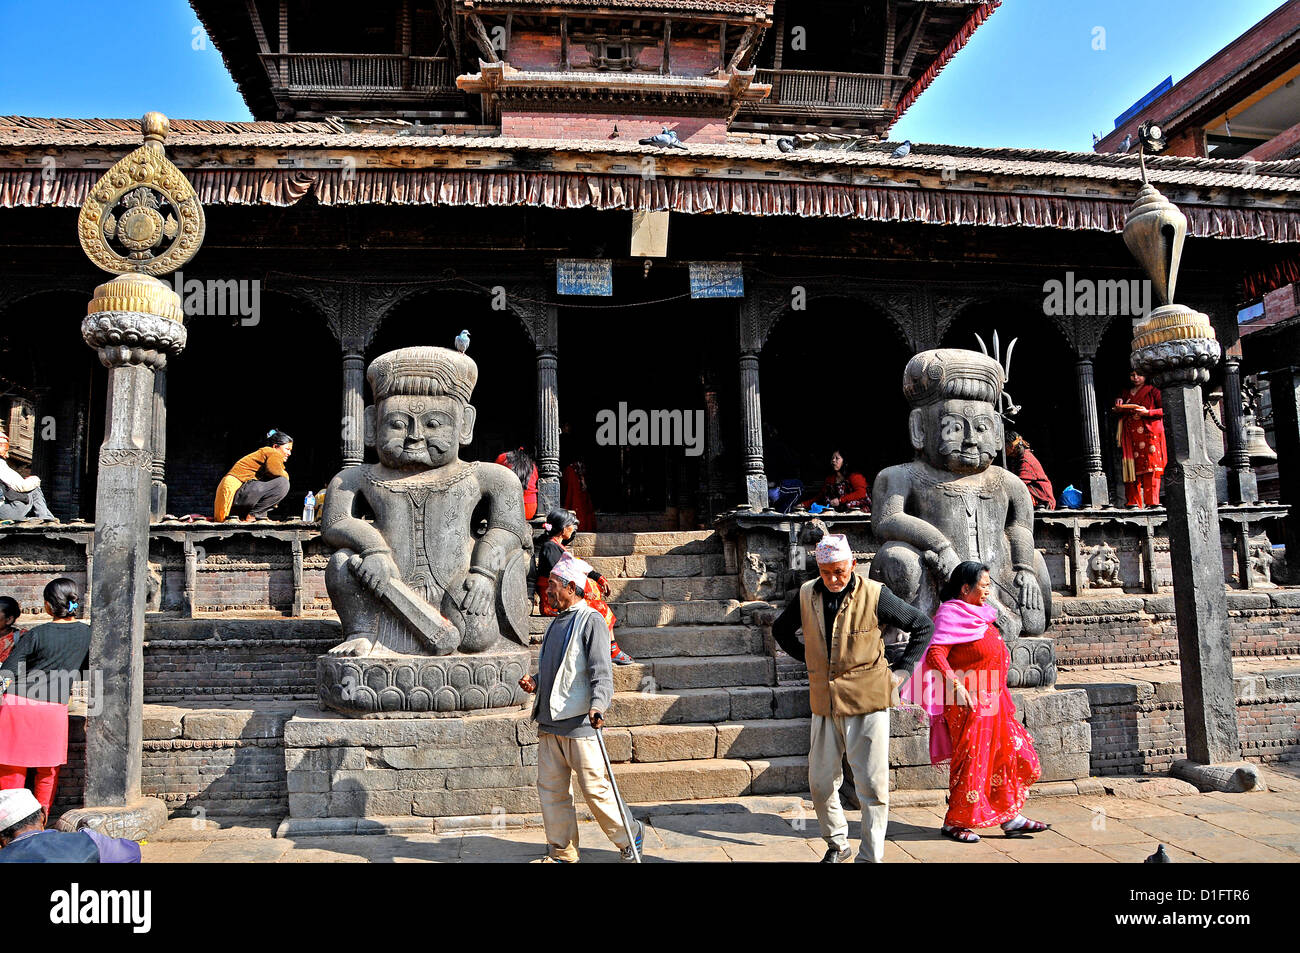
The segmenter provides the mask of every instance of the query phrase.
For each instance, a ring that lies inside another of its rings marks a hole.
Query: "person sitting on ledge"
[[[222,480],[217,491],[214,512],[214,521],[223,522],[228,518],[241,518],[245,522],[269,519],[268,513],[287,496],[289,491],[289,478],[285,464],[293,450],[293,440],[288,434],[274,429],[267,433],[268,445],[239,459]]]
[[[1005,450],[1008,469],[1016,473],[1025,484],[1033,501],[1034,508],[1056,508],[1056,500],[1052,486],[1039,460],[1033,453],[1027,441],[1015,431],[1008,429],[1005,436]]]
[[[18,602],[10,596],[0,597],[0,666],[5,662],[23,631],[17,627],[16,623],[21,613],[21,608]]]
[[[537,500],[537,490],[539,475],[537,467],[532,459],[521,445],[517,450],[500,453],[494,462],[512,470],[520,480],[524,495],[524,515],[526,520],[532,520],[536,515],[538,505]]]
[[[550,599],[549,576],[553,568],[568,551],[566,544],[576,534],[578,519],[567,510],[556,510],[549,513],[543,526],[544,542],[538,555],[536,588],[540,613],[544,616],[557,616],[560,610]],[[602,596],[608,597],[610,590],[608,582],[602,574],[593,569],[585,582],[582,595],[587,605],[596,610],[604,619],[610,631],[611,658],[615,665],[632,665],[634,660],[619,647],[612,634],[617,620]]]
[[[811,504],[819,504],[827,508],[843,511],[849,510],[870,512],[871,503],[867,487],[867,480],[863,474],[849,470],[839,449],[833,451],[831,458],[832,470],[825,480],[823,491],[820,495],[808,498],[801,503],[805,508]]]
[[[91,829],[85,828],[71,832],[44,829],[48,813],[27,788],[0,791],[0,863],[139,863],[142,858],[139,843],[126,839],[113,838]]]
[[[0,504],[0,520],[59,522],[49,509],[43,494],[39,477],[33,476],[23,477],[7,464],[11,444],[6,434],[0,429],[0,487],[3,491],[3,500]]]

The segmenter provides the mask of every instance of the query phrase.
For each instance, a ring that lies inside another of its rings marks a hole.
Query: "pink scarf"
[[[942,716],[946,686],[941,672],[929,666],[923,656],[912,677],[903,685],[900,696],[903,700],[923,707],[930,719],[930,749],[932,764],[937,764],[951,757],[953,748],[946,721]],[[940,646],[968,643],[980,640],[997,617],[997,609],[991,605],[976,606],[958,598],[942,602],[934,616],[935,631],[930,646]]]

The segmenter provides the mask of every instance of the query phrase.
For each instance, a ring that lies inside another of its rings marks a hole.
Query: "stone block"
[[[1059,606],[1063,615],[1070,617],[1082,617],[1104,615],[1136,614],[1144,609],[1144,599],[1140,596],[1112,596],[1099,598],[1087,597],[1074,597],[1054,598],[1053,609]]]
[[[639,663],[627,665],[612,666],[614,692],[636,692],[650,690],[658,685],[654,678],[652,664]]]
[[[1152,683],[1154,691],[1154,697],[1157,702],[1174,703],[1181,703],[1183,699],[1181,682],[1177,680],[1165,680]]]
[[[521,750],[522,765],[536,765],[538,758],[538,745],[534,744],[524,746]],[[611,758],[613,758],[613,753],[611,752]]]
[[[352,790],[371,792],[398,790],[399,786],[399,777],[403,772],[397,770],[379,769],[371,769],[357,770],[346,769],[336,771],[331,778],[331,791],[335,793]]]
[[[359,770],[367,767],[367,749],[360,747],[336,747],[322,750],[327,751],[330,770]]]
[[[927,717],[923,709],[913,706],[908,706],[899,708],[890,708],[890,733],[891,737],[920,734],[928,736],[928,722]]]
[[[295,770],[287,772],[286,781],[287,790],[290,795],[299,794],[328,793],[330,789],[330,778],[328,773],[324,771],[311,771]]]
[[[540,811],[540,804],[535,786],[526,787],[454,790],[419,792],[415,794],[412,811],[416,816],[437,817],[476,815],[531,813]]]
[[[376,760],[385,767],[400,769],[449,768],[501,766],[513,766],[520,762],[519,745],[512,739],[510,743],[502,745],[452,748],[409,746],[383,748]]]
[[[1062,752],[1040,755],[1040,763],[1042,767],[1041,781],[1062,781],[1088,777],[1090,773],[1090,758],[1087,752]]]
[[[744,655],[753,653],[753,630],[736,625],[685,626],[668,625],[646,628],[621,628],[615,631],[619,644],[637,660],[664,658],[701,657],[729,655]]]
[[[1087,683],[1076,686],[1060,685],[1061,690],[1077,689],[1086,692],[1091,706],[1109,706],[1135,703],[1139,698],[1152,695],[1154,691],[1150,685],[1140,685],[1132,683]],[[1146,692],[1140,692],[1143,687]]]
[[[792,756],[749,761],[752,774],[751,787],[753,795],[766,795],[804,792],[809,789],[807,757]]]
[[[730,697],[724,689],[707,689],[672,693],[617,693],[606,717],[607,724],[612,727],[654,724],[675,724],[724,721],[730,716]]]
[[[516,724],[516,740],[521,745],[534,745],[538,742],[537,723],[530,718],[520,719]]]
[[[614,769],[621,793],[630,802],[679,801],[704,798],[735,797],[749,794],[752,777],[749,765],[741,761],[696,760],[683,762],[619,765]]]
[[[648,555],[626,557],[629,575],[641,575],[655,577],[688,577],[704,575],[703,557],[695,555]],[[643,570],[639,573],[632,573],[633,562],[638,562]]]
[[[1090,724],[1084,723],[1069,724],[1061,726],[1061,742],[1062,750],[1067,753],[1092,752],[1092,741]]]
[[[730,720],[739,721],[771,718],[774,714],[773,688],[763,687],[742,686],[729,688],[728,693],[731,699]]]
[[[656,660],[654,664],[654,678],[659,687],[665,689],[694,689],[733,686],[773,685],[776,681],[775,660],[765,656],[724,656],[704,659],[670,659]]]
[[[311,748],[305,749],[291,748],[285,750],[285,767],[287,772],[304,771],[328,771],[331,766],[329,762],[329,749],[321,749]]]
[[[744,722],[719,724],[717,730],[717,758],[764,758],[796,756],[807,756],[810,742],[810,721],[806,719],[766,719]]]
[[[290,816],[305,818],[310,817],[325,817],[328,813],[328,795],[319,793],[302,794],[292,793],[288,796]]]
[[[284,739],[287,747],[389,747],[431,745],[455,747],[465,744],[465,718],[417,718],[367,719],[332,717],[317,710],[302,709],[284,725]]]
[[[1279,608],[1300,608],[1300,590],[1294,589],[1276,590],[1268,593],[1272,606]]]
[[[383,773],[390,773],[396,777],[396,790],[413,791],[424,791],[445,789],[447,770],[423,769],[415,770],[399,770]]]
[[[889,751],[889,763],[891,767],[920,766],[930,766],[929,741],[928,734],[920,734],[899,736],[890,738]]]
[[[1269,593],[1265,592],[1243,591],[1227,591],[1227,604],[1229,610],[1264,609],[1270,608],[1271,603]]]
[[[154,705],[145,705],[143,709],[142,724],[142,737],[144,741],[169,740],[181,737],[183,728],[183,710]]]
[[[682,602],[696,600],[737,600],[740,594],[737,577],[724,575],[692,578],[670,578],[662,580],[662,593],[659,597],[668,602]]]
[[[711,725],[700,726],[682,725],[656,725],[632,728],[629,733],[632,747],[632,760],[641,763],[676,761],[714,758],[716,750],[718,729]]]
[[[535,766],[492,766],[488,767],[458,768],[445,771],[445,786],[451,790],[459,790],[477,788],[490,788],[523,787],[536,784],[537,774]]]
[[[912,790],[947,789],[949,785],[948,764],[939,765],[926,765],[903,766],[890,769],[891,787],[900,790]]]
[[[1268,691],[1272,693],[1285,694],[1293,700],[1300,696],[1300,673],[1281,673],[1268,675],[1266,681]]]
[[[1085,720],[1090,716],[1091,711],[1087,692],[1080,689],[1042,692],[1026,692],[1023,696],[1023,704],[1019,709],[1027,727],[1032,728],[1041,725],[1057,724]]]
[[[413,792],[400,790],[373,791],[361,790],[349,790],[341,791],[336,789],[329,794],[328,816],[334,817],[391,816],[411,815],[412,811],[412,800]]]
[[[1036,752],[1041,756],[1062,752],[1063,747],[1063,728],[1059,725],[1044,725],[1028,729]]]
[[[772,688],[773,696],[776,706],[772,716],[778,718],[809,718],[811,714],[809,691],[807,685],[795,685],[783,686],[779,685]]]
[[[1175,611],[1175,603],[1172,595],[1150,595],[1143,598],[1145,610],[1149,615],[1173,615]]]

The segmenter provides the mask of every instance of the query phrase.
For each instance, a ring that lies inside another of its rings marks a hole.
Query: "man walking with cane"
[[[624,862],[637,862],[645,828],[635,821],[635,843],[629,835],[629,817],[616,796],[597,735],[613,694],[609,630],[603,617],[583,601],[583,587],[592,566],[566,552],[551,570],[548,591],[551,604],[560,611],[547,629],[540,652],[537,675],[521,678],[520,687],[536,696],[532,717],[538,722],[537,784],[548,847],[547,861],[569,863],[579,860],[577,819],[570,785],[575,773],[582,795],[603,831],[620,850]]]
[[[839,791],[843,778],[842,760],[847,755],[862,810],[860,862],[882,862],[888,814],[890,707],[898,704],[898,689],[926,651],[933,634],[933,621],[878,583],[857,572],[852,550],[845,535],[826,535],[814,549],[820,577],[806,583],[771,628],[775,640],[789,655],[806,664],[809,678],[811,721],[809,785],[821,830],[828,847],[822,862],[839,864],[852,858]],[[909,633],[908,645],[892,670],[885,656],[882,628],[890,624]],[[802,644],[795,636],[802,629]]]

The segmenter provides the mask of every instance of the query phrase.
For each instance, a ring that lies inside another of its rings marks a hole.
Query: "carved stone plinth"
[[[517,684],[530,668],[530,652],[519,645],[482,653],[439,656],[374,656],[350,658],[325,655],[318,660],[318,688],[321,702],[332,710],[352,716],[379,717],[396,713],[436,714],[506,708],[521,705],[529,698]]]
[[[73,809],[63,814],[55,826],[58,830],[72,832],[82,829],[94,830],[109,837],[139,840],[146,838],[166,824],[168,813],[165,802],[157,798],[141,798],[119,807],[89,807]]]
[[[1054,644],[1052,638],[1038,637],[1025,637],[1006,640],[1011,658],[1007,679],[1008,688],[1049,688],[1054,686],[1057,674]]]

